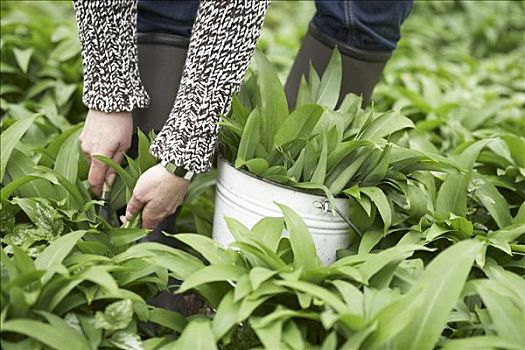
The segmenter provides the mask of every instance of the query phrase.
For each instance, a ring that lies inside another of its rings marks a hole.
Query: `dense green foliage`
[[[173,236],[181,242],[180,250],[139,240],[148,233],[136,225],[115,228],[117,211],[124,206],[139,175],[157,161],[147,152],[152,136],[139,133],[138,157],[114,166],[119,176],[113,188],[110,223],[97,216],[101,202],[91,197],[86,181],[87,164],[78,150],[78,136],[84,111],[80,101],[81,62],[70,4],[2,2],[1,104],[0,225],[1,244],[0,341],[2,349],[324,349],[520,349],[525,342],[525,258],[525,47],[521,38],[525,8],[521,2],[481,3],[466,2],[420,2],[404,28],[404,36],[375,93],[373,106],[362,110],[359,98],[349,95],[341,107],[334,111],[338,76],[337,51],[328,72],[319,78],[313,70],[303,83],[299,107],[288,112],[278,77],[283,78],[305,29],[286,21],[289,16],[312,12],[312,3],[274,2],[259,46],[277,66],[277,73],[260,52],[230,115],[224,118],[221,152],[231,163],[274,181],[348,196],[352,220],[362,232],[330,267],[320,265],[308,230],[293,210],[281,205],[283,218],[266,218],[249,229],[231,217],[227,222],[236,242],[224,248],[210,239],[214,172],[197,178],[191,186]],[[196,293],[207,301],[207,312],[189,316],[153,306],[150,298],[167,290],[179,293]],[[285,228],[290,237],[280,237]]]

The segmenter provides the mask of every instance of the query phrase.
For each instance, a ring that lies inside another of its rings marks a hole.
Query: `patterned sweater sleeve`
[[[169,161],[188,170],[200,173],[206,171],[210,168],[219,130],[217,123],[221,115],[226,114],[230,108],[232,95],[238,90],[247,69],[258,39],[269,0],[202,0],[193,29],[184,71],[175,104],[165,125],[151,146],[151,152],[159,159]]]
[[[109,1],[73,0],[82,50],[84,77],[83,103],[89,108],[108,113],[115,112],[131,111],[136,108],[142,108],[148,105],[149,99],[140,79],[137,59],[136,30],[137,0],[115,0]]]

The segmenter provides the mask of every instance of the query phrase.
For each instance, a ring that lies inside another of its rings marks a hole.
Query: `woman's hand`
[[[167,171],[162,165],[158,164],[148,170],[140,176],[134,188],[132,197],[127,205],[125,218],[121,217],[121,221],[129,221],[142,210],[142,227],[153,230],[166,217],[174,213],[185,197],[190,181],[175,175]]]
[[[133,130],[133,121],[131,112],[107,113],[89,109],[84,126],[79,138],[82,151],[90,163],[90,167],[88,177],[88,182],[93,192],[98,196],[101,194],[103,185],[105,181],[111,186],[115,178],[115,171],[100,161],[93,158],[96,155],[102,155],[111,158],[117,163],[121,163],[124,157],[125,153],[130,147]]]

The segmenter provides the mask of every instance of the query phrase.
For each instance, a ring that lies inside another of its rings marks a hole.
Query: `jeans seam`
[[[349,45],[353,45],[354,43],[352,39],[353,38],[354,38],[355,31],[354,26],[354,18],[353,13],[351,10],[351,1],[344,0],[343,3],[344,12],[346,25],[348,30],[346,44]]]

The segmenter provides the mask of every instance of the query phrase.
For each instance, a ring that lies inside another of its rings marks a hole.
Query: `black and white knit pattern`
[[[259,37],[269,0],[202,0],[193,29],[184,71],[175,104],[166,123],[151,147],[151,152],[159,159],[169,161],[188,170],[199,173],[209,170],[217,139],[219,117],[230,109],[232,95],[238,91]],[[135,39],[136,1],[119,1],[109,7],[106,2],[84,0],[74,0],[82,45],[84,62],[84,102],[90,108],[105,111],[125,111],[146,106],[148,98],[141,85],[138,71]]]
[[[217,138],[218,130],[217,123],[221,114],[226,114],[230,108],[232,95],[238,90],[248,66],[259,36],[268,2],[248,0],[201,1],[201,3],[194,26],[185,67],[175,104],[168,120],[152,146],[151,151],[156,157],[170,161],[191,171],[203,172],[209,169]]]
[[[83,61],[84,81],[83,102],[88,108],[106,112],[116,112],[131,111],[136,108],[145,108],[149,102],[149,98],[141,83],[138,67],[136,37],[137,0],[115,0],[107,1],[73,0],[82,50]]]

